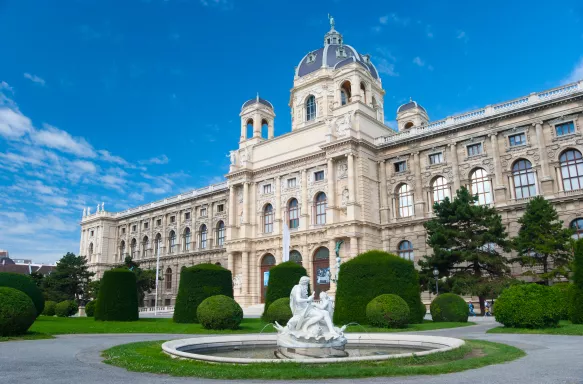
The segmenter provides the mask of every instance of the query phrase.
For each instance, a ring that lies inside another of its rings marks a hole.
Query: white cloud
[[[390,23],[398,25],[405,27],[409,25],[411,19],[407,18],[403,18],[394,13],[392,13],[379,17],[379,21],[382,25],[386,25]]]
[[[138,163],[142,164],[166,164],[169,162],[169,158],[165,155],[161,155],[147,160],[143,160]]]
[[[67,132],[59,129],[48,124],[43,124],[43,130],[34,131],[32,138],[36,144],[59,150],[66,153],[70,153],[82,157],[86,157],[93,158],[97,156],[92,146],[83,138],[77,137],[73,137]]]
[[[5,81],[1,81],[0,84],[0,91],[3,90],[7,90],[11,92],[13,92],[13,90],[11,86],[7,83]]]
[[[563,84],[573,83],[578,81],[583,80],[583,56],[575,66],[569,76],[562,81]]]
[[[417,65],[418,66],[423,67],[425,64],[425,62],[418,56],[413,59],[413,63]]]
[[[224,10],[229,10],[233,9],[233,5],[234,6],[232,2],[228,0],[200,0],[200,4],[206,7],[215,7],[220,8]]]
[[[133,202],[139,202],[144,200],[144,198],[143,194],[140,194],[136,192],[132,192],[131,194],[130,192],[129,199]]]
[[[44,79],[36,75],[28,73],[24,73],[24,77],[32,81],[33,82],[41,85],[44,86],[46,82],[45,81]]]
[[[374,61],[377,69],[379,73],[394,77],[399,76],[399,75],[395,70],[395,63],[396,59],[388,49],[384,47],[378,47],[376,50],[379,55]]]
[[[456,34],[456,39],[461,40],[465,42],[467,42],[469,39],[466,32],[462,30],[458,30]]]
[[[93,174],[97,172],[97,168],[95,164],[89,161],[81,160],[76,160],[71,163],[71,165],[75,168],[76,168],[84,173],[91,174]]]
[[[124,159],[118,156],[112,155],[109,151],[105,150],[100,150],[96,151],[99,153],[101,159],[104,161],[121,165],[128,165],[128,162]]]
[[[0,136],[1,136],[9,140],[14,140],[21,139],[25,135],[33,131],[33,127],[30,119],[19,112],[10,108],[0,107]]]
[[[383,16],[382,15],[379,19],[379,22],[384,25],[388,23],[389,16],[387,15]]]

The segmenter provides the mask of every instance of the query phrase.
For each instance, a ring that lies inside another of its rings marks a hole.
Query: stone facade
[[[583,81],[431,122],[425,109],[413,101],[400,107],[397,114],[398,133],[384,125],[382,82],[368,56],[358,54],[352,47],[332,44],[331,38],[343,39],[333,28],[326,36],[324,49],[311,52],[302,59],[296,73],[290,99],[292,131],[275,138],[273,132],[274,111],[271,103],[258,97],[243,104],[239,148],[230,152],[231,166],[225,182],[117,213],[100,211],[83,216],[80,253],[88,257],[91,267],[98,275],[130,254],[146,268],[156,268],[156,254],[160,255],[160,272],[163,276],[158,301],[159,305],[173,305],[178,286],[179,272],[182,267],[205,262],[219,263],[233,271],[236,298],[244,307],[262,302],[265,277],[270,267],[282,261],[282,233],[284,224],[290,227],[292,258],[306,267],[316,291],[327,290],[334,296],[335,286],[333,279],[336,263],[334,248],[341,240],[340,255],[343,261],[369,249],[383,249],[417,261],[428,252],[423,223],[432,217],[432,202],[454,194],[460,186],[467,186],[486,203],[498,209],[511,235],[517,232],[517,221],[531,196],[542,195],[553,203],[566,226],[583,216]],[[151,295],[145,305],[154,303]]]

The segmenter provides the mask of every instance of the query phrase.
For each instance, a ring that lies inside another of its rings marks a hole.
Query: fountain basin
[[[452,350],[460,347],[466,344],[463,340],[445,337],[394,333],[352,333],[344,335],[348,341],[346,345],[348,357],[301,358],[283,359],[275,357],[275,352],[278,348],[277,343],[277,334],[253,334],[208,336],[167,341],[162,346],[163,351],[172,357],[218,363],[252,364],[257,363],[284,363],[289,362],[318,364],[363,361],[380,361],[390,359],[408,357],[413,355],[422,356]],[[267,358],[239,357],[246,354],[252,355],[254,351],[263,351],[273,349],[274,358]],[[353,352],[368,350],[370,354]],[[238,350],[242,353],[228,353]],[[221,351],[225,351],[224,356],[221,356]],[[389,350],[395,353],[384,353]]]

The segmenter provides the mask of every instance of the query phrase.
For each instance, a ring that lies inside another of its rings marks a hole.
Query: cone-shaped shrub
[[[0,336],[7,336],[24,334],[36,319],[36,309],[33,302],[28,295],[21,291],[13,288],[5,287],[0,287]]]
[[[276,322],[281,325],[285,326],[292,316],[289,297],[286,297],[275,300],[270,306],[267,312],[263,316],[263,320],[269,323],[274,323]]]
[[[369,302],[376,297],[383,294],[395,294],[401,297],[408,304],[410,311],[409,324],[422,322],[425,313],[421,309],[421,304],[419,278],[413,263],[394,255],[381,251],[373,250],[362,254],[348,261],[341,264],[336,295],[336,302],[333,321],[337,324],[346,324],[352,322],[357,322],[363,324],[367,323],[366,312],[366,307]]]
[[[136,321],[139,319],[137,290],[135,273],[124,268],[110,270],[105,272],[101,281],[98,298],[95,307],[95,320],[110,321]]]
[[[233,298],[222,295],[216,295],[206,299],[197,307],[197,317],[199,321],[205,329],[219,330],[230,329],[234,330],[239,328],[239,325],[243,318],[243,310]]]
[[[6,272],[2,272],[0,275],[0,287],[9,287],[14,288],[23,292],[29,296],[35,305],[37,317],[44,311],[45,301],[42,292],[31,278],[25,275]]]
[[[222,295],[233,298],[233,293],[232,276],[231,271],[220,266],[212,264],[200,264],[188,268],[184,268],[181,272],[180,281],[173,318],[174,322],[181,323],[198,323],[197,312],[198,307],[206,298],[218,295]]]
[[[305,268],[293,261],[289,261],[280,264],[270,269],[269,274],[269,278],[264,307],[263,317],[265,317],[268,309],[273,302],[281,298],[289,297],[293,287],[298,284],[301,277],[307,276],[307,272]]]
[[[583,324],[583,240],[578,240],[575,245],[575,251],[574,270],[573,279],[574,285],[569,295],[571,299],[570,312],[571,320],[573,324]]]
[[[433,322],[467,322],[469,313],[469,309],[468,305],[463,298],[455,294],[449,293],[445,293],[437,296],[432,302],[430,306],[430,310]]]

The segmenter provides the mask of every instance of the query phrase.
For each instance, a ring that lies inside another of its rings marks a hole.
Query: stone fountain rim
[[[254,342],[261,346],[273,343],[274,348],[277,348],[277,334],[247,334],[206,336],[173,340],[163,343],[162,348],[164,352],[175,358],[191,359],[208,362],[217,363],[251,364],[258,363],[296,363],[313,364],[367,361],[378,361],[415,356],[423,356],[457,349],[465,344],[463,340],[449,337],[422,335],[413,335],[398,333],[350,333],[344,335],[349,342],[367,344],[396,345],[412,347],[430,347],[435,349],[391,355],[367,356],[335,358],[309,358],[284,360],[274,359],[230,358],[226,357],[212,356],[180,351],[178,349],[186,346],[197,345],[201,347],[222,347],[239,343],[243,345]]]

